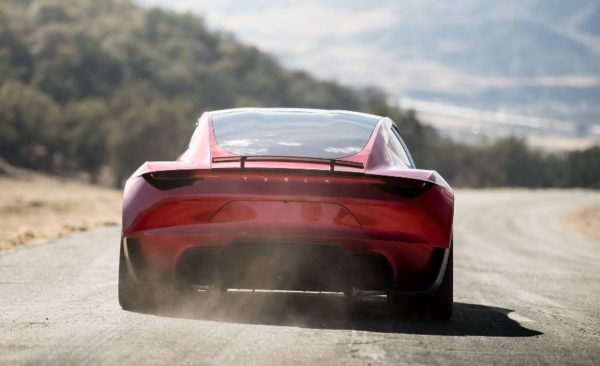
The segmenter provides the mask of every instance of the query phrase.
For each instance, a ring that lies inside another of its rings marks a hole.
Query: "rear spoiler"
[[[364,165],[359,162],[355,162],[337,159],[316,158],[304,157],[282,156],[231,156],[227,157],[214,157],[212,160],[213,163],[240,162],[240,169],[245,169],[245,162],[291,162],[304,163],[327,164],[330,168],[330,172],[335,172],[335,166],[364,169]]]

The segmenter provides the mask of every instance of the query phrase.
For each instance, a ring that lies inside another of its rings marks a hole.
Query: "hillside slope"
[[[118,184],[144,160],[170,159],[178,155],[199,114],[205,110],[246,106],[286,106],[359,110],[391,115],[402,125],[404,136],[410,142],[425,141],[432,131],[419,125],[414,117],[388,108],[383,94],[373,91],[357,92],[332,82],[317,80],[304,72],[285,70],[271,56],[239,42],[229,35],[207,30],[200,17],[160,10],[144,10],[125,0],[88,1],[70,0],[11,0],[0,3],[0,118],[0,154],[11,163],[37,169],[65,171],[78,169],[89,171],[94,177],[102,165],[109,165]],[[415,152],[418,157],[422,150],[417,146]]]
[[[600,148],[557,156],[548,156],[529,150],[522,140],[508,139],[479,147],[464,146],[441,139],[432,128],[423,126],[415,114],[389,105],[387,95],[376,89],[352,89],[330,81],[319,80],[304,72],[285,69],[272,56],[237,40],[231,35],[206,29],[202,17],[163,10],[139,8],[128,0],[7,0],[0,3],[0,156],[13,165],[54,173],[69,174],[85,171],[95,183],[101,171],[109,170],[115,186],[120,186],[133,170],[145,161],[174,159],[181,151],[200,113],[206,110],[246,106],[265,107],[304,107],[354,110],[389,116],[396,122],[419,167],[438,170],[452,184],[474,186],[600,186],[600,171],[591,169],[600,161]]]

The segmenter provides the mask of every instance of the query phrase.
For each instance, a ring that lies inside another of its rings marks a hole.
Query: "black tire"
[[[118,297],[120,305],[124,310],[143,311],[153,310],[158,307],[171,307],[177,305],[186,293],[186,289],[174,283],[155,283],[140,281],[136,280],[130,270],[125,259],[124,249],[121,243],[119,266]]]
[[[391,303],[395,309],[395,316],[402,318],[407,318],[415,314],[419,314],[419,311],[422,306],[422,301],[420,295],[408,295],[394,294],[389,297]]]
[[[124,310],[142,310],[152,306],[153,305],[153,291],[151,287],[142,283],[137,283],[134,278],[127,265],[125,258],[123,245],[121,243],[119,265],[118,294],[118,299],[121,306]]]
[[[428,298],[429,312],[432,318],[440,320],[450,320],[453,313],[453,246],[451,246],[446,267],[442,281],[440,285],[432,295]]]

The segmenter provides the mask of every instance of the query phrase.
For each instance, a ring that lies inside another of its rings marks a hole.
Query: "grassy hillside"
[[[156,10],[146,11],[137,8],[127,1],[20,1],[6,2],[0,10],[1,61],[0,116],[2,123],[0,153],[10,162],[32,168],[60,171],[83,169],[95,175],[103,165],[108,163],[118,183],[143,160],[172,158],[179,152],[197,117],[204,110],[245,106],[287,106],[365,110],[387,113],[383,97],[375,93],[360,94],[331,82],[319,81],[302,72],[283,70],[272,58],[253,47],[240,44],[232,36],[206,31],[201,18]],[[393,110],[409,140],[416,141],[431,133],[409,116]]]
[[[348,109],[387,115],[397,122],[420,167],[439,170],[454,184],[476,186],[505,185],[543,186],[600,186],[600,173],[588,168],[600,160],[600,149],[594,149],[579,155],[546,157],[528,150],[522,141],[511,139],[483,147],[464,147],[438,138],[433,130],[420,124],[414,114],[388,106],[384,95],[376,90],[353,90],[329,81],[318,80],[303,72],[284,69],[272,57],[236,40],[230,35],[208,31],[199,17],[160,10],[142,10],[127,0],[10,0],[0,3],[0,156],[15,165],[62,174],[86,171],[94,181],[102,170],[108,170],[115,184],[119,185],[144,160],[172,159],[179,153],[199,114],[204,110],[248,106],[280,106]]]

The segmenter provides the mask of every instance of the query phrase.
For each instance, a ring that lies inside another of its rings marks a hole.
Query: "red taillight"
[[[400,196],[407,198],[413,198],[418,196],[424,193],[430,189],[433,185],[433,183],[419,180],[415,179],[399,178],[394,178],[390,177],[383,180],[383,186],[385,191]]]
[[[171,171],[162,171],[147,173],[143,175],[144,179],[152,186],[160,190],[169,190],[192,185],[194,182],[204,179],[199,176],[197,171],[192,170],[175,170]]]

